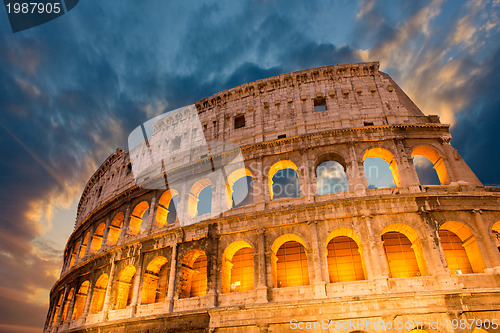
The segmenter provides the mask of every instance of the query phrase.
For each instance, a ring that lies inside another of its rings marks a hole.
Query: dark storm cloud
[[[484,61],[489,65],[487,71],[484,71],[482,75],[473,79],[470,84],[471,93],[474,97],[457,117],[457,122],[452,131],[453,138],[452,143],[459,151],[467,163],[480,179],[486,184],[500,186],[500,175],[498,171],[498,165],[500,165],[500,159],[499,136],[498,124],[500,124],[500,96],[497,91],[500,86],[500,77],[498,74],[500,70],[500,47],[496,47],[496,52]]]

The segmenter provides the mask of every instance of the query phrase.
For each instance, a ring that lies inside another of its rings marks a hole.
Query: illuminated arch
[[[297,166],[291,161],[289,160],[283,160],[273,164],[269,171],[268,178],[269,187],[269,191],[271,199],[273,199],[274,195],[273,190],[273,185],[274,183],[273,178],[279,170],[290,169],[294,170],[297,176],[297,178],[299,178],[299,174]]]
[[[417,233],[411,226],[401,223],[395,223],[387,226],[382,232],[382,240],[384,243],[384,248],[389,268],[390,277],[408,277],[424,275],[428,275],[428,271],[424,256],[422,245]]]
[[[182,262],[179,292],[179,298],[187,298],[201,296],[206,294],[207,282],[207,257],[204,251],[200,249],[193,249],[188,251],[184,257]]]
[[[74,290],[74,288],[71,288],[69,292],[63,305],[62,313],[61,318],[61,323],[66,321],[69,309],[70,304],[73,298]]]
[[[235,291],[239,291],[254,290],[254,268],[253,249],[249,243],[240,240],[233,242],[225,248],[222,258],[222,292],[227,293]]]
[[[54,326],[56,324],[58,315],[60,310],[61,305],[63,297],[63,295],[61,294],[57,303],[54,310],[53,315],[52,322],[51,326]]]
[[[178,191],[174,189],[170,189],[163,192],[159,200],[158,205],[156,211],[156,224],[158,227],[162,227],[168,224],[169,218],[175,221],[177,217],[176,207],[175,206],[175,197],[179,195]],[[171,205],[171,204],[173,204],[173,209]]]
[[[118,276],[116,283],[116,289],[115,309],[122,309],[130,305],[132,300],[133,288],[134,281],[136,273],[136,268],[132,265],[128,265],[121,270]]]
[[[366,150],[363,156],[363,161],[368,158],[379,158],[383,160],[389,164],[389,168],[392,174],[393,178],[393,182],[397,187],[401,186],[401,182],[398,167],[393,154],[389,150],[382,148],[372,148],[367,150]]]
[[[440,226],[439,233],[441,244],[451,273],[454,274],[459,271],[470,273],[482,273],[485,268],[485,264],[475,237],[471,229],[461,222],[455,221],[448,221]]]
[[[500,251],[500,221],[499,221],[495,223],[492,228],[493,238],[494,236],[495,243],[499,251]]]
[[[308,259],[305,249],[305,244],[301,238],[294,234],[286,234],[277,238],[274,242],[271,248],[272,252],[272,268],[273,282],[275,287],[284,287],[309,285]]]
[[[366,269],[362,249],[360,246],[360,239],[358,234],[351,229],[345,228],[340,228],[331,232],[328,236],[326,241],[328,269],[331,283],[340,282],[362,280],[366,280]]]
[[[99,276],[96,282],[93,289],[92,299],[90,309],[90,314],[95,314],[101,312],[103,309],[104,303],[108,282],[108,274],[104,273]]]
[[[122,212],[118,212],[114,217],[110,225],[107,237],[107,243],[110,247],[111,246],[116,244],[120,235],[121,230],[124,220],[124,213]]]
[[[168,276],[169,270],[168,261],[164,256],[160,256],[155,258],[148,264],[144,273],[143,280],[142,303],[145,304],[161,302],[165,299],[167,291],[168,283]]]
[[[210,179],[206,178],[199,180],[192,185],[189,193],[188,206],[188,215],[191,217],[196,217],[198,214],[199,196],[202,190],[203,190],[207,187],[213,185]]]
[[[244,205],[251,204],[253,201],[252,185],[247,187],[247,192],[246,196],[235,205],[233,197],[235,193],[238,194],[234,188],[236,183],[241,181],[243,179],[248,180],[248,177],[250,177],[250,181],[247,181],[247,184],[251,184],[253,177],[252,173],[248,169],[244,168],[240,168],[232,172],[227,178],[227,194],[226,201],[227,199],[228,208],[244,206]]]
[[[92,237],[90,248],[91,253],[95,253],[101,248],[104,234],[105,226],[105,222],[101,222],[96,228]]]
[[[85,254],[89,239],[89,231],[87,231],[84,236],[80,246],[79,255],[80,260]]]
[[[70,267],[72,267],[75,263],[78,256],[79,249],[81,241],[74,245],[73,251],[71,255],[70,263]]]
[[[140,233],[141,233],[141,229],[145,227],[143,219],[144,215],[149,208],[149,205],[147,201],[143,201],[139,203],[138,203],[135,207],[131,214],[129,227],[128,231],[130,235],[136,235]]]
[[[83,315],[84,308],[88,294],[90,283],[88,280],[83,282],[80,286],[76,295],[74,296],[76,297],[73,309],[72,318],[72,319],[76,319]]]
[[[436,172],[440,182],[443,185],[450,183],[450,178],[445,164],[443,159],[441,155],[437,150],[432,147],[426,145],[422,145],[414,148],[411,154],[412,156],[416,155],[425,157],[431,161],[433,165],[433,167]]]

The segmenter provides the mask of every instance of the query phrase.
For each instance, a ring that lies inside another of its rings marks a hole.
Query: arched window
[[[271,199],[284,198],[291,198],[300,197],[300,186],[298,174],[298,169],[296,165],[292,162],[288,160],[284,160],[276,163],[270,168],[268,179],[269,184],[269,188]]]
[[[192,185],[189,195],[188,204],[188,213],[190,217],[194,217],[209,213],[211,212],[212,200],[212,182],[207,178],[198,181]]]
[[[116,284],[116,292],[115,309],[122,309],[130,305],[132,300],[133,294],[133,287],[136,270],[135,266],[129,265],[122,269],[118,275],[118,278]]]
[[[102,244],[105,227],[105,223],[101,222],[96,228],[92,237],[91,248],[90,247],[91,253],[97,253],[97,251],[101,248]]]
[[[61,318],[61,322],[62,322],[66,321],[69,309],[70,304],[73,298],[74,290],[74,288],[71,288],[71,289],[67,295],[66,299],[63,305],[62,315]]]
[[[176,223],[177,217],[177,205],[179,196],[178,192],[174,189],[169,189],[164,192],[160,198],[158,204],[156,215],[156,221],[157,227],[162,227],[166,225],[171,225]]]
[[[421,185],[437,185],[441,184],[444,185],[450,183],[450,178],[443,159],[440,153],[435,149],[429,146],[424,145],[413,148],[412,155],[414,158],[414,163],[419,179]]]
[[[336,236],[329,241],[327,247],[327,258],[329,275],[331,283],[361,280],[365,280],[362,257],[357,244],[353,239],[347,236]]]
[[[384,243],[384,248],[388,265],[389,265],[390,277],[395,278],[420,276],[421,274],[414,250],[413,250],[411,241],[403,234],[399,232],[391,231],[383,234],[381,239]]]
[[[99,276],[96,282],[93,289],[92,298],[90,309],[90,314],[95,314],[101,312],[103,309],[104,303],[108,282],[108,276],[105,272]]]
[[[226,248],[223,254],[222,279],[222,293],[251,290],[254,289],[254,260],[252,247],[246,241],[235,241]]]
[[[107,238],[107,243],[110,247],[111,246],[116,244],[120,235],[120,234],[124,219],[124,212],[120,212],[116,214],[111,223]]]
[[[89,237],[89,232],[88,230],[85,234],[85,237],[84,235],[83,240],[80,246],[79,255],[80,260],[85,254],[88,243]]]
[[[77,258],[80,245],[81,241],[74,245],[73,251],[71,255],[70,266],[71,268],[75,263]]]
[[[181,270],[181,281],[179,295],[180,298],[187,298],[201,296],[206,294],[207,282],[207,258],[205,252],[199,249],[191,249],[184,257]]]
[[[75,297],[76,297],[73,310],[72,319],[76,319],[82,316],[88,293],[89,289],[90,283],[89,281],[84,281],[80,286],[77,293]]]
[[[62,301],[63,295],[61,294],[57,303],[54,310],[53,314],[52,323],[51,325],[54,326],[56,324],[58,315],[59,313]]]
[[[495,223],[492,228],[492,232],[493,234],[494,240],[498,250],[500,251],[500,221],[499,221]]]
[[[344,166],[338,162],[329,160],[321,163],[316,169],[316,176],[317,192],[319,195],[342,192],[348,191],[348,187],[346,175]]]
[[[131,235],[136,235],[145,231],[145,229],[147,226],[147,221],[149,214],[149,205],[147,201],[143,201],[138,204],[135,207],[130,218],[129,233]]]
[[[304,244],[301,238],[293,234],[287,234],[279,237],[272,245],[272,255],[273,281],[275,287],[287,287],[309,285],[308,262]]]
[[[229,175],[227,180],[228,192],[229,199],[230,203],[228,206],[234,208],[243,206],[248,205],[253,203],[253,186],[252,173],[247,169],[242,168],[234,171]]]
[[[447,261],[451,274],[483,273],[485,265],[476,240],[471,230],[463,223],[456,221],[448,221],[439,227],[439,233],[441,245]]]
[[[364,169],[368,184],[369,189],[380,188],[388,188],[402,185],[400,182],[399,172],[394,156],[391,152],[383,148],[373,148],[366,151],[363,157]]]
[[[169,267],[168,262],[166,258],[161,256],[152,260],[148,265],[144,274],[143,281],[142,303],[145,304],[161,302],[165,299],[167,291],[168,283],[168,279]]]

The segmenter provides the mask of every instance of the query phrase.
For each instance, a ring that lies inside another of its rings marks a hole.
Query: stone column
[[[349,143],[349,155],[346,162],[346,174],[349,190],[350,192],[354,192],[360,195],[364,195],[366,190],[368,186],[363,164],[363,161],[358,161],[353,143]]]
[[[130,208],[130,204],[129,202],[126,208],[124,219],[121,232],[117,242],[118,243],[122,242],[126,237],[128,233],[128,229],[130,224],[131,211]]]
[[[172,250],[169,275],[168,286],[167,294],[165,299],[167,311],[169,313],[173,312],[174,302],[174,293],[176,273],[177,263],[177,257],[178,241],[177,238],[172,246]]]
[[[214,307],[218,306],[217,305],[218,299],[218,293],[216,288],[217,284],[218,266],[218,247],[219,237],[216,229],[218,225],[214,224],[209,226],[209,238],[210,244],[207,253],[207,295],[207,305]]]
[[[61,300],[60,307],[59,307],[56,319],[54,326],[58,326],[61,322],[61,318],[64,310],[64,306],[66,301],[67,295],[69,291],[69,287],[67,286],[64,291],[63,296]]]
[[[85,318],[89,315],[89,311],[91,303],[93,297],[93,293],[95,288],[95,283],[97,280],[96,281],[95,279],[93,287],[89,282],[89,286],[86,299],[85,302],[82,314],[80,318]]]
[[[131,303],[130,305],[132,309],[131,317],[134,317],[137,310],[137,305],[141,303],[142,288],[141,290],[140,286],[142,285],[143,269],[143,264],[144,254],[141,250],[138,255],[139,256],[138,267],[136,270],[135,276],[134,278],[134,282],[132,286],[133,290]]]
[[[326,298],[326,283],[323,279],[322,264],[320,256],[320,252],[318,238],[318,232],[317,221],[311,221],[307,224],[309,224],[311,232],[312,257],[314,272],[314,277],[313,284],[314,288],[315,298]]]
[[[439,238],[438,234],[436,230],[430,232],[426,226],[432,224],[428,222],[429,216],[425,214],[419,214],[422,221],[423,230],[425,231],[424,238],[420,240],[422,247],[424,256],[426,261],[426,265],[428,269],[428,274],[435,276],[443,276],[449,277],[449,271],[446,266],[447,262],[439,242]]]
[[[74,309],[75,302],[77,297],[78,289],[78,285],[76,285],[74,290],[73,297],[69,305],[67,306],[69,306],[67,314],[67,318],[66,320],[68,323],[69,326],[69,323],[72,319],[72,317]]]
[[[150,202],[149,212],[147,221],[146,234],[150,235],[153,228],[155,219],[157,205],[156,204],[156,196],[153,196]]]
[[[369,249],[371,265],[373,269],[371,276],[372,275],[374,279],[382,278],[386,279],[389,275],[389,269],[386,258],[385,253],[383,246],[384,242],[378,237],[374,234],[372,226],[372,221],[370,216],[362,216],[368,236],[368,244],[367,248]]]
[[[257,255],[253,257],[256,258],[256,262],[257,272],[256,277],[257,275],[257,288],[256,286],[257,298],[256,303],[268,303],[268,289],[269,285],[267,284],[266,269],[265,236],[266,228],[259,228],[258,231]]]
[[[482,242],[480,241],[477,242],[482,252],[484,253],[483,256],[486,266],[486,272],[494,270],[500,272],[500,253],[495,245],[492,240],[491,235],[488,231],[481,214],[482,214],[482,211],[476,209],[472,211],[475,219],[475,223],[480,237],[475,237],[483,240]]]
[[[111,260],[111,266],[107,284],[105,298],[103,306],[103,311],[104,315],[103,318],[107,318],[107,314],[109,310],[111,310],[112,303],[113,287],[114,277],[115,273],[116,265],[114,257]]]
[[[265,189],[268,183],[264,182],[267,178],[264,177],[263,173],[262,158],[260,157],[255,160],[251,162],[253,175],[252,179],[253,183],[253,202],[256,206],[256,211],[264,209],[265,201],[266,200],[265,193]]]
[[[105,227],[102,240],[101,249],[103,249],[107,248],[107,246],[108,240],[107,240],[109,232],[111,225],[111,217],[109,213],[106,218]]]
[[[301,163],[299,166],[299,174],[298,172],[299,183],[301,194],[300,192],[301,197],[305,197],[307,202],[314,202],[314,196],[316,193],[316,185],[314,181],[315,177],[311,176],[309,162],[306,149],[300,149],[301,159]]]
[[[95,225],[92,225],[89,229],[89,236],[87,242],[87,244],[83,258],[87,257],[90,253],[91,249],[91,247],[94,237]]]

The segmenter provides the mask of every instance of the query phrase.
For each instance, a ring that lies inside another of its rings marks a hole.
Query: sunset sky
[[[78,200],[89,177],[117,147],[127,148],[127,138],[131,130],[155,116],[239,84],[287,72],[320,66],[365,61],[380,61],[381,70],[391,75],[425,114],[439,114],[442,122],[451,124],[452,143],[484,184],[500,185],[500,150],[498,143],[500,116],[500,0],[443,0],[357,1],[345,0],[323,1],[286,0],[234,1],[190,1],[82,0],[73,10],[51,22],[22,32],[12,33],[5,9],[0,9],[0,178],[0,332],[41,332],[47,313],[50,289],[60,274],[64,245],[74,226]]]

